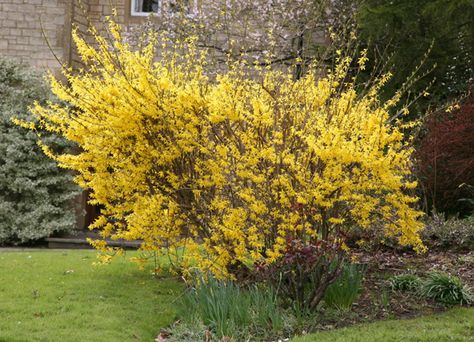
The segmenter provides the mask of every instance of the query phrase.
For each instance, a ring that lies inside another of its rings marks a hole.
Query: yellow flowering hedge
[[[64,104],[36,105],[33,110],[42,127],[59,134],[78,145],[76,152],[55,155],[44,145],[44,151],[59,162],[60,166],[76,171],[78,185],[92,190],[92,203],[102,205],[105,209],[92,227],[100,229],[104,237],[143,240],[142,249],[167,253],[176,266],[185,271],[193,267],[212,272],[218,276],[229,276],[234,266],[258,261],[273,262],[283,253],[288,236],[310,243],[318,239],[333,241],[354,225],[370,230],[374,222],[384,222],[384,234],[397,238],[400,244],[423,248],[418,233],[422,226],[416,219],[421,214],[411,207],[416,200],[407,190],[415,187],[410,175],[412,149],[404,138],[404,126],[398,122],[390,123],[388,109],[395,102],[380,103],[376,93],[388,77],[383,77],[361,96],[346,78],[351,59],[341,57],[336,69],[319,78],[316,68],[297,81],[288,73],[232,65],[229,72],[211,77],[206,74],[205,55],[196,51],[191,40],[168,49],[165,41],[149,33],[142,48],[133,50],[122,38],[119,26],[111,22],[109,29],[112,39],[107,40],[97,35],[93,46],[74,34],[74,39],[86,68],[79,73],[63,70],[68,82],[63,84],[51,76],[52,90]],[[107,248],[102,242],[96,247]]]

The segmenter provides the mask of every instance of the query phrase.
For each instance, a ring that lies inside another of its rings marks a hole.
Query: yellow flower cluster
[[[142,49],[134,51],[121,39],[120,26],[110,23],[112,43],[98,36],[94,46],[73,35],[87,69],[75,75],[66,69],[67,85],[51,78],[52,89],[63,104],[36,105],[33,110],[43,128],[59,133],[79,146],[74,152],[54,156],[45,145],[44,150],[62,166],[77,171],[77,184],[92,190],[92,203],[104,205],[102,216],[91,227],[101,229],[103,237],[143,240],[142,249],[168,253],[175,265],[186,271],[196,267],[213,272],[217,276],[232,276],[232,268],[259,260],[273,261],[281,255],[288,237],[311,241],[318,239],[334,240],[350,227],[356,225],[370,230],[374,222],[385,222],[385,235],[396,237],[401,244],[423,249],[418,233],[422,225],[417,219],[420,213],[411,208],[416,199],[407,192],[416,185],[410,179],[410,157],[412,150],[405,141],[402,124],[388,124],[387,105],[379,103],[376,91],[387,78],[382,78],[367,95],[360,95],[345,80],[351,60],[341,57],[337,68],[321,79],[319,70],[312,70],[299,80],[294,80],[290,73],[254,70],[250,78],[249,67],[231,66],[229,72],[211,78],[205,74],[205,55],[197,52],[191,40],[160,53],[161,59],[155,59],[161,41],[150,32]],[[364,54],[358,62],[363,66],[366,59]]]

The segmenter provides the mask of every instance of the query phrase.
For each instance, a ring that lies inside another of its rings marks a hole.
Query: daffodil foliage
[[[351,60],[340,56],[337,68],[322,73],[317,67],[298,80],[292,79],[292,73],[232,65],[228,72],[210,77],[206,70],[205,56],[194,49],[192,40],[171,47],[150,32],[142,46],[134,51],[121,37],[120,27],[112,22],[109,28],[111,41],[97,36],[93,46],[75,34],[74,39],[85,66],[77,75],[65,69],[66,84],[51,77],[52,90],[65,104],[38,105],[33,110],[42,126],[77,144],[76,152],[54,155],[43,145],[44,151],[59,162],[60,166],[77,171],[76,180],[81,187],[92,190],[92,202],[105,208],[92,227],[100,229],[104,237],[143,240],[142,249],[166,253],[182,272],[196,267],[221,277],[230,276],[237,265],[247,265],[257,261],[272,263],[283,253],[288,237],[313,243],[317,240],[339,241],[353,225],[363,228],[382,227],[383,233],[396,238],[400,244],[424,249],[418,234],[422,226],[416,219],[421,214],[411,207],[416,200],[408,191],[416,185],[411,178],[410,146],[401,123],[390,121],[388,109],[396,100],[381,104],[376,94],[388,77],[383,77],[361,95],[346,78]],[[106,248],[103,243],[96,243],[97,247]]]

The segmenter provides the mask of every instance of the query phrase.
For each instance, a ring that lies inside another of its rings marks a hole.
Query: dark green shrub
[[[75,212],[72,199],[78,194],[77,189],[72,180],[72,175],[63,170],[58,169],[55,162],[44,156],[37,144],[37,137],[35,133],[16,126],[10,120],[15,117],[29,120],[28,106],[35,101],[44,102],[49,99],[50,95],[40,76],[30,70],[25,66],[0,58],[0,244],[24,242],[45,237],[56,231],[65,231],[72,230],[75,225]],[[67,148],[65,142],[49,134],[43,134],[42,139],[50,143],[58,150]]]
[[[419,291],[422,286],[422,281],[417,275],[408,273],[406,274],[402,274],[394,276],[390,279],[390,286],[392,290],[397,291],[403,291],[414,292]]]
[[[430,104],[435,101],[437,105],[465,93],[474,78],[474,65],[472,59],[474,55],[474,2],[470,0],[459,0],[455,1],[445,0],[363,0],[357,12],[357,20],[360,31],[358,37],[361,42],[370,42],[372,46],[369,50],[369,63],[376,65],[381,62],[377,59],[381,52],[385,52],[385,57],[396,72],[384,90],[386,94],[391,94],[409,79],[415,67],[421,60],[425,59],[425,64],[421,67],[420,74],[429,72],[428,76],[421,79],[410,87],[410,91],[405,94],[401,103],[409,102],[413,99],[415,94],[421,93],[431,83],[430,96],[418,99],[415,105],[420,113],[425,113]],[[430,50],[426,58],[422,57]]]
[[[355,264],[345,264],[342,269],[342,271],[338,278],[327,288],[324,297],[324,301],[327,306],[335,308],[339,310],[349,310],[354,302],[357,298],[360,292],[365,268],[363,265]]]
[[[473,301],[473,297],[470,292],[470,288],[463,284],[459,278],[442,272],[433,272],[428,275],[428,278],[423,285],[421,293],[424,296],[446,305],[469,304]]]

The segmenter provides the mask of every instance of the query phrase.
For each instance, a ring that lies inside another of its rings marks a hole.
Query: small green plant
[[[241,338],[255,334],[259,336],[281,331],[284,325],[283,314],[278,304],[276,291],[270,287],[258,286],[243,287],[233,282],[217,280],[209,275],[205,282],[201,279],[198,285],[188,290],[184,296],[181,317],[185,323],[196,322],[204,325],[214,334],[220,338],[228,337]]]
[[[473,301],[473,297],[468,286],[464,285],[458,277],[441,272],[431,272],[422,287],[421,294],[426,297],[446,305],[469,304]]]
[[[271,287],[253,286],[248,291],[250,297],[252,322],[255,331],[257,331],[259,336],[265,335],[265,331],[271,331],[278,332],[282,330],[284,326],[284,321],[282,311],[279,307],[278,304],[277,292]]]
[[[220,337],[229,336],[235,336],[239,327],[250,325],[250,318],[248,314],[250,310],[250,299],[248,295],[242,291],[240,287],[231,282],[226,282],[217,280],[210,276],[207,280],[194,287],[187,292],[184,298],[183,315],[184,320],[200,320]]]
[[[390,304],[390,295],[389,291],[385,288],[383,288],[381,293],[380,296],[380,303],[382,307],[385,311],[388,311]]]
[[[173,324],[167,329],[161,332],[159,336],[162,336],[162,340],[169,342],[184,342],[207,341],[219,341],[219,339],[214,332],[210,330],[206,327],[202,321],[195,319],[188,321],[177,321]]]
[[[359,294],[365,268],[364,266],[357,264],[345,264],[340,275],[326,290],[324,297],[324,301],[327,306],[335,308],[339,310],[347,311],[351,308],[353,303],[357,298]]]
[[[395,291],[401,291],[412,292],[419,291],[422,285],[422,281],[417,275],[409,273],[405,273],[407,274],[402,274],[394,276],[389,281],[391,289]]]
[[[424,243],[431,248],[438,248],[442,249],[451,248],[458,250],[471,250],[474,246],[474,218],[469,217],[464,219],[461,219],[457,217],[452,217],[445,219],[444,215],[434,212],[431,217],[427,218],[425,228],[421,233]]]

